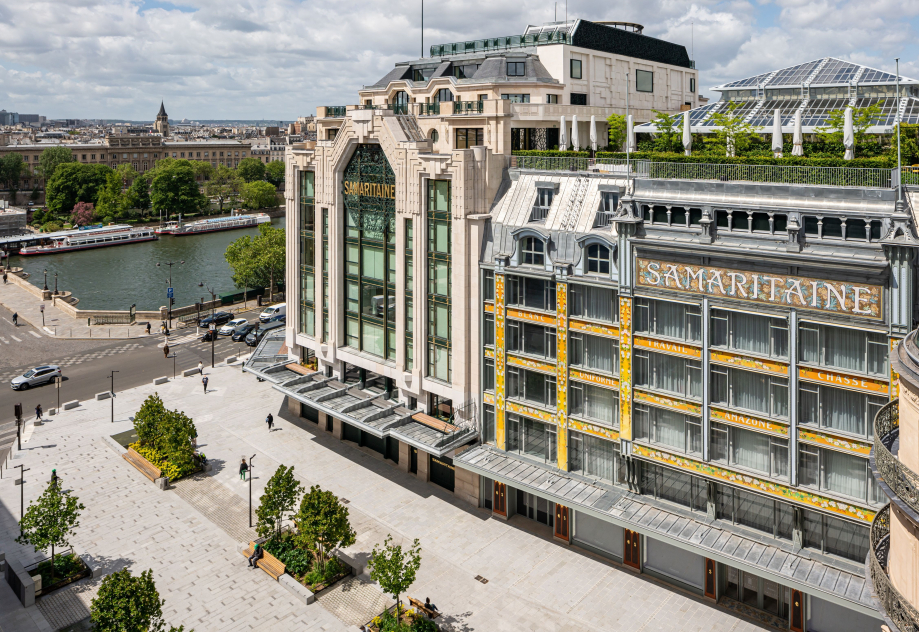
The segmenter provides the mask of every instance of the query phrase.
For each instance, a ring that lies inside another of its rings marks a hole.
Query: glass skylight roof
[[[853,79],[861,67],[855,64],[836,59],[830,58],[824,66],[810,83],[811,85],[818,84],[836,84],[847,83]]]
[[[823,60],[818,59],[813,61],[780,70],[776,74],[767,84],[771,86],[796,85],[801,85],[805,80]]]
[[[767,78],[772,73],[765,73],[763,74],[725,84],[720,88],[737,88],[751,86],[757,86]]]
[[[882,71],[870,68],[866,68],[864,73],[858,80],[859,83],[895,83],[897,79],[896,75]],[[901,76],[901,82],[903,79]]]

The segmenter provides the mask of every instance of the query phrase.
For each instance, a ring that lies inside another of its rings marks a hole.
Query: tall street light
[[[164,263],[157,262],[155,266],[160,267],[164,265],[169,267],[169,274],[167,296],[167,318],[170,329],[171,327],[171,308],[174,302],[174,298],[172,294],[172,286],[171,269],[173,265],[180,265],[184,264],[184,260],[177,262],[162,262]]]
[[[114,385],[114,374],[120,371],[113,370],[110,377],[111,381],[111,422],[114,423],[114,400],[115,396]]]
[[[209,329],[212,345],[212,368],[216,367],[215,366],[215,341],[217,334],[216,325],[213,321],[209,325]]]
[[[249,527],[252,528],[252,488],[253,466],[252,462],[255,456],[254,454],[250,457],[248,470],[249,476]]]
[[[43,269],[44,277],[44,282],[43,289],[44,291],[48,291],[47,278],[47,269]]]
[[[54,286],[54,295],[57,296],[59,292],[58,291],[58,274],[56,271],[54,274],[55,285]]]
[[[20,486],[21,492],[20,531],[20,538],[23,534],[22,523],[22,519],[24,516],[24,471],[30,471],[30,468],[26,468],[21,464],[13,467],[20,467]],[[251,517],[250,520],[251,523]]]

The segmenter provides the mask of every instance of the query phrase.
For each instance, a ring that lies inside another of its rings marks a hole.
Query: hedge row
[[[848,161],[841,158],[789,156],[777,159],[769,156],[752,156],[730,157],[707,155],[698,155],[686,156],[680,153],[634,152],[629,155],[634,160],[649,160],[653,162],[754,165],[800,166],[862,168],[876,168],[891,169],[896,167],[896,161],[888,157],[858,158]],[[514,151],[513,156],[528,156],[570,158],[590,158],[589,152],[560,151],[552,150],[543,151],[529,150],[527,151]],[[600,160],[607,159],[626,159],[626,153],[616,152],[597,152],[595,157]]]

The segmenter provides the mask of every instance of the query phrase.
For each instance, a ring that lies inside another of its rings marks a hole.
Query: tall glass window
[[[577,366],[592,370],[613,374],[619,374],[619,351],[618,340],[579,332],[570,334],[570,352],[569,361],[572,366]]]
[[[545,374],[520,368],[516,366],[509,366],[506,371],[507,375],[507,397],[527,401],[538,405],[552,407],[556,407],[556,380],[555,376]]]
[[[803,322],[799,326],[800,350],[800,362],[829,367],[845,371],[850,371],[886,377],[888,373],[888,340],[886,334]]]
[[[405,269],[405,367],[408,372],[414,368],[413,309],[414,271],[413,248],[413,219],[404,219],[405,237],[405,253],[404,257]]]
[[[670,410],[651,406],[635,404],[635,439],[645,441],[681,452],[691,454],[702,454],[702,444],[701,418]]]
[[[427,288],[428,318],[427,344],[428,348],[427,368],[428,376],[447,382],[451,381],[451,220],[451,181],[429,180],[428,185],[428,207],[427,214],[428,236],[428,284]]]
[[[702,399],[702,384],[701,361],[636,349],[634,353],[635,363],[634,369],[635,375],[634,382],[636,386],[662,391],[685,397],[696,399]]]
[[[788,358],[788,325],[786,319],[713,309],[711,313],[711,346],[742,352],[746,352],[778,358]]]
[[[483,270],[483,299],[486,301],[495,301],[494,292],[494,272],[491,270]]]
[[[858,562],[862,562],[868,553],[869,541],[869,529],[864,526],[809,510],[803,510],[803,541],[804,547],[835,555]]]
[[[345,258],[345,324],[347,345],[377,357],[394,360],[396,343],[395,322],[395,177],[380,147],[376,145],[359,145],[344,174],[345,230],[344,240]]]
[[[614,428],[619,428],[619,403],[618,392],[589,383],[571,382],[569,387],[570,405],[570,415],[579,417]]]
[[[506,430],[506,439],[507,451],[525,455],[540,461],[553,464],[557,463],[557,439],[555,426],[510,413],[507,417]]]
[[[494,444],[496,440],[496,433],[495,410],[493,406],[486,404],[483,407],[483,427],[482,429],[483,435],[482,439],[484,443]]]
[[[779,479],[787,479],[789,458],[788,451],[788,440],[774,437],[746,429],[712,422],[711,426],[710,457],[712,461],[734,465],[758,472]]]
[[[800,485],[874,504],[882,503],[887,500],[880,492],[868,465],[868,460],[854,455],[800,443],[798,447],[798,468]]]
[[[556,356],[556,333],[554,328],[513,320],[507,320],[506,346],[507,350],[554,360]],[[493,344],[494,320],[492,315],[486,313],[485,317],[486,331],[485,345]]]
[[[778,539],[792,540],[794,523],[792,506],[786,503],[725,485],[715,484],[715,501],[716,515],[718,519],[746,526],[769,534]]]
[[[701,341],[702,334],[701,311],[700,306],[649,299],[640,297],[635,299],[635,331],[684,341],[695,342]]]
[[[799,386],[799,423],[848,433],[862,437],[873,438],[873,420],[880,408],[887,403],[887,398],[871,396],[858,392],[823,385],[801,382]]]
[[[555,281],[511,275],[507,275],[507,304],[546,311],[554,312],[556,307],[556,285]]]
[[[611,323],[618,322],[618,294],[614,289],[571,283],[569,290],[569,307],[571,316]]]
[[[330,298],[329,283],[329,214],[328,209],[322,209],[322,254],[323,260],[322,264],[323,282],[323,302],[322,339],[327,342],[329,341],[329,302]]]
[[[682,471],[643,462],[640,465],[639,488],[641,493],[678,504],[689,508],[694,511],[706,512],[707,508],[707,484],[705,480]]]
[[[711,400],[713,404],[718,404],[784,419],[788,417],[788,378],[775,376],[719,365],[711,365]]]
[[[626,480],[624,469],[624,462],[620,457],[619,443],[579,432],[570,431],[568,446],[568,471],[604,481],[613,484],[624,484]]]
[[[300,200],[299,204],[300,218],[300,271],[301,275],[300,302],[300,332],[311,337],[315,335],[315,218],[314,191],[314,172],[302,171],[300,175]]]

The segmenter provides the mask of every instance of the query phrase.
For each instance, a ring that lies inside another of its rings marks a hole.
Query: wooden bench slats
[[[447,433],[451,433],[460,429],[456,426],[437,419],[423,413],[418,413],[412,416],[412,419],[417,422],[442,432]]]
[[[409,601],[411,605],[420,611],[426,614],[429,618],[434,619],[440,616],[440,613],[434,610],[427,608],[424,603],[417,600],[409,596]]]
[[[316,372],[295,362],[286,365],[284,367],[293,372],[306,376],[311,375]]]
[[[128,450],[123,454],[123,458],[133,465],[139,471],[150,480],[153,481],[161,477],[161,470],[147,460],[132,448],[128,448]]]
[[[257,566],[266,572],[270,576],[277,581],[281,575],[285,574],[286,570],[286,566],[276,558],[263,548],[262,551],[262,556],[257,562]],[[243,551],[243,555],[248,559],[253,554],[255,541],[251,541],[249,547]]]

